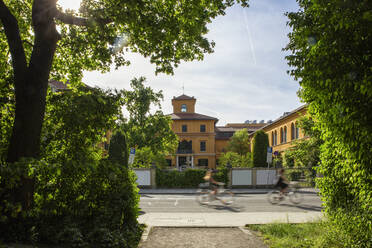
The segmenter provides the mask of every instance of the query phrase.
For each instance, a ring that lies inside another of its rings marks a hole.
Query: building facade
[[[171,115],[172,123],[172,129],[179,138],[179,145],[174,155],[167,156],[168,164],[172,166],[181,167],[194,167],[199,166],[210,167],[214,167],[216,162],[215,143],[215,125],[219,119],[212,117],[196,113],[195,108],[196,98],[184,95],[172,98],[173,112]]]
[[[179,139],[179,144],[178,148],[174,154],[171,154],[166,157],[169,166],[173,166],[178,168],[187,167],[202,167],[215,168],[219,157],[225,152],[229,140],[237,130],[247,128],[248,132],[253,132],[266,124],[264,123],[257,123],[253,124],[243,123],[236,123],[228,124],[225,126],[217,126],[218,119],[217,118],[201,114],[195,112],[196,98],[184,95],[172,98],[173,112],[170,116],[172,120],[172,130],[175,132]]]
[[[306,115],[307,111],[307,105],[304,105],[290,112],[285,112],[282,116],[270,123],[257,130],[263,130],[268,136],[269,140],[269,144],[273,149],[273,153],[281,153],[293,146],[293,141],[302,139],[307,138],[302,130],[298,127],[298,119]],[[250,134],[251,140],[251,151],[253,151],[253,142],[254,132]]]

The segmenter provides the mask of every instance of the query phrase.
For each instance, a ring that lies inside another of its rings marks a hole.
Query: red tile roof
[[[177,97],[173,97],[173,99],[178,100],[193,100],[196,98],[188,96],[184,94],[183,94]]]
[[[235,128],[222,126],[216,126],[215,129],[216,132],[234,132],[241,129],[237,128],[239,129]]]
[[[174,114],[170,114],[172,120],[214,120],[216,123],[218,120],[219,119],[212,117],[196,113],[172,113]]]

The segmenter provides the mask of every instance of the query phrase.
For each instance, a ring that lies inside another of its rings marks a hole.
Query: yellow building
[[[247,128],[250,133],[265,125],[265,123],[257,123],[253,124],[239,123],[228,124],[225,126],[215,126],[219,119],[201,114],[195,112],[196,98],[184,95],[172,98],[173,112],[171,115],[172,122],[172,129],[179,138],[179,145],[175,154],[172,154],[166,157],[168,165],[178,167],[204,167],[215,168],[217,160],[222,153],[226,151],[226,147],[230,138],[233,136],[234,132],[243,128]]]
[[[284,151],[293,146],[293,141],[306,138],[306,137],[302,130],[298,126],[297,120],[301,117],[307,114],[307,105],[304,105],[290,112],[285,112],[282,116],[270,123],[257,130],[263,130],[268,136],[269,140],[269,144],[273,149],[273,153],[280,153]],[[254,133],[250,134],[251,140],[251,151],[253,151],[253,139]]]
[[[219,119],[216,118],[196,113],[195,108],[196,98],[183,95],[172,98],[173,112],[171,115],[172,121],[172,130],[179,136],[179,145],[176,153],[167,157],[169,164],[178,167],[186,166],[191,167],[199,166],[214,167],[216,158],[215,147],[215,125]]]

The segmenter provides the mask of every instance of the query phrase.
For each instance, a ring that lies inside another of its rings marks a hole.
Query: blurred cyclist
[[[281,169],[280,169],[279,173],[279,177],[278,181],[275,186],[280,188],[280,194],[282,198],[282,195],[286,193],[288,188],[288,184],[289,184],[287,179],[285,178],[284,174],[285,170],[283,168]]]

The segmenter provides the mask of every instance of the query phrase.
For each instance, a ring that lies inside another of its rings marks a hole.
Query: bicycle
[[[233,204],[234,200],[234,193],[224,187],[226,185],[223,183],[219,183],[218,186],[216,194],[212,194],[213,190],[210,189],[210,185],[207,181],[207,183],[203,183],[199,184],[199,187],[197,191],[197,195],[196,199],[199,204],[206,205],[215,200],[219,200],[221,202],[225,205],[229,205]]]
[[[297,183],[295,182],[293,182],[288,185],[288,190],[286,193],[282,194],[281,195],[279,190],[273,190],[267,193],[267,198],[270,203],[274,205],[275,205],[282,201],[287,197],[289,197],[289,200],[294,204],[298,204],[302,202],[303,200],[303,195],[299,192],[297,186],[296,188]]]

